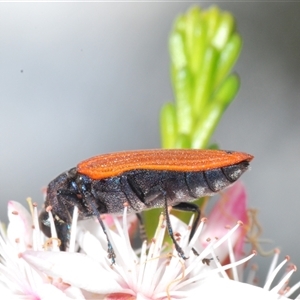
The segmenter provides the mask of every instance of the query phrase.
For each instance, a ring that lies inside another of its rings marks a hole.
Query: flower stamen
[[[73,211],[72,221],[70,233],[70,238],[69,243],[68,252],[75,252],[75,244],[77,228],[78,214],[78,208],[75,204]]]
[[[285,295],[285,297],[289,297],[291,295],[297,290],[300,288],[300,281],[298,282],[294,285],[292,287],[291,286],[289,290]],[[300,293],[299,295],[294,299],[299,299],[300,297]]]
[[[33,250],[38,251],[42,250],[42,238],[39,223],[38,214],[37,205],[33,205],[31,201],[31,198],[29,198],[27,202],[30,203],[31,203],[32,207],[31,211],[32,211],[33,232]],[[30,204],[29,205],[30,207]]]
[[[198,240],[201,233],[206,222],[207,222],[207,218],[201,218],[201,219],[200,223],[195,232],[191,240],[188,245],[188,251],[190,251],[193,247],[197,240]]]
[[[31,215],[33,216],[33,207],[32,198],[31,197],[27,197],[26,200],[30,210]]]
[[[230,230],[221,238],[218,241],[214,246],[214,250],[215,249],[218,247],[232,235],[239,227],[243,225],[243,222],[242,221],[238,221],[236,225]]]
[[[182,270],[181,274],[182,274],[181,278],[178,277],[173,280],[168,284],[166,288],[166,292],[168,300],[172,299],[171,298],[170,291],[171,285],[176,284],[174,283],[179,282],[184,279],[185,275],[185,266],[184,262],[180,259],[179,260],[180,265],[181,263]],[[173,258],[178,258],[178,256],[176,256],[172,255]]]
[[[271,264],[269,268],[269,270],[266,278],[266,282],[267,282],[275,268],[277,264],[279,258],[280,250],[277,248],[276,247],[273,251],[274,254],[273,257]]]
[[[228,250],[230,262],[233,263],[235,262],[235,258],[232,244],[231,237],[229,237],[228,240]],[[235,281],[239,281],[239,279],[238,272],[236,267],[233,267],[232,270],[232,274],[233,278]]]
[[[286,256],[284,260],[275,268],[267,279],[267,280],[263,288],[263,289],[270,290],[270,287],[275,277],[279,271],[288,260],[290,259],[289,256]],[[278,251],[275,251],[275,256],[278,255]]]
[[[292,265],[292,267],[290,271],[285,275],[277,285],[270,290],[272,292],[279,293],[280,289],[282,289],[283,286],[287,284],[288,281],[291,276],[297,269],[298,268],[294,265]]]
[[[254,284],[256,280],[255,278],[257,269],[258,269],[258,266],[255,264],[251,266],[246,282],[250,284],[254,285]]]
[[[52,207],[48,206],[46,210],[48,213],[50,226],[51,234],[51,238],[50,238],[52,242],[50,244],[52,248],[53,251],[59,251],[59,247],[61,242],[58,238],[57,236],[56,227],[54,221],[53,216],[51,211]],[[57,241],[55,242],[53,244],[53,241]]]

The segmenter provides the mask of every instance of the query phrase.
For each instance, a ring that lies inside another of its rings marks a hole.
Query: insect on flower
[[[173,149],[169,150],[143,150],[118,152],[96,156],[79,163],[75,168],[63,173],[48,184],[45,208],[51,207],[58,236],[61,242],[61,250],[65,250],[68,244],[70,227],[74,206],[78,207],[80,220],[96,216],[106,236],[108,243],[108,254],[114,264],[115,254],[106,232],[105,226],[101,218],[101,214],[123,214],[124,205],[128,204],[128,212],[133,213],[139,213],[145,210],[162,207],[166,217],[166,222],[169,234],[180,257],[188,259],[174,237],[168,211],[168,205],[178,210],[193,212],[196,216],[190,235],[191,240],[197,226],[200,216],[200,209],[192,201],[204,196],[212,195],[227,187],[237,180],[248,168],[253,156],[241,152],[218,150],[187,150]],[[50,237],[49,216],[46,210],[40,214],[41,228],[46,235]]]

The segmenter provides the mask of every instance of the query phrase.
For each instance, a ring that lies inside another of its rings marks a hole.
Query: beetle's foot
[[[107,249],[108,254],[108,258],[111,259],[111,266],[115,264],[115,261],[116,255],[111,244],[109,242],[108,247],[108,251]]]
[[[175,247],[177,251],[179,257],[180,257],[185,260],[189,259],[189,257],[186,257],[184,252],[181,247],[177,244],[175,244]]]

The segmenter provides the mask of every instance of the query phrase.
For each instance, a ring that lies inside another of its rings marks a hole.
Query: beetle
[[[249,167],[249,162],[253,159],[252,155],[242,152],[218,150],[170,149],[166,150],[161,149],[126,151],[99,155],[83,161],[74,168],[61,174],[48,184],[46,199],[44,204],[45,210],[41,212],[39,219],[42,230],[47,236],[51,236],[49,224],[47,207],[51,207],[51,211],[53,215],[58,237],[61,241],[60,250],[66,250],[69,238],[69,232],[74,207],[78,206],[79,220],[96,216],[108,240],[108,257],[115,263],[115,253],[107,235],[105,227],[100,216],[104,214],[122,214],[126,204],[129,213],[139,213],[145,210],[160,207],[164,208],[168,232],[180,257],[187,258],[175,239],[173,234],[168,211],[168,205],[180,211],[189,211],[196,214],[189,238],[191,239],[196,229],[200,216],[200,208],[191,202],[201,197],[213,195],[235,182]]]

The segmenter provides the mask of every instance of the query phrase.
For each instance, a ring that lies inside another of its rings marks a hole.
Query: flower
[[[236,221],[239,220],[243,222],[244,226],[240,226],[240,228],[234,232],[230,240],[236,257],[239,258],[243,256],[243,249],[248,227],[247,204],[247,197],[245,187],[240,180],[226,190],[221,195],[221,199],[217,202],[208,216],[209,222],[205,228],[199,240],[198,241],[203,248],[207,246],[206,237],[219,237],[225,235],[229,228],[235,225]],[[221,262],[228,262],[229,258],[228,245],[224,244],[218,248],[218,257]]]
[[[35,269],[24,260],[20,258],[20,253],[30,249],[34,251],[41,250],[42,245],[37,216],[37,208],[33,207],[35,219],[33,219],[26,209],[18,202],[8,201],[8,210],[9,224],[6,233],[1,226],[0,237],[0,252],[1,256],[0,271],[0,293],[2,299],[69,299],[68,295],[81,295],[80,289],[61,283],[55,280],[51,280],[46,274]]]
[[[126,221],[123,227],[115,220],[118,233],[110,232],[110,237],[116,253],[116,264],[112,266],[105,249],[100,243],[106,240],[103,235],[102,241],[96,238],[83,228],[78,227],[77,237],[80,247],[85,253],[78,253],[34,251],[26,251],[21,255],[27,262],[53,278],[60,278],[66,283],[92,293],[94,297],[112,299],[121,295],[125,299],[135,298],[146,299],[187,298],[192,297],[195,292],[200,292],[211,280],[220,279],[220,273],[233,266],[221,266],[214,254],[213,250],[223,243],[228,237],[211,244],[196,257],[191,250],[192,245],[189,245],[185,242],[180,243],[185,252],[190,251],[190,257],[186,262],[179,258],[175,250],[167,255],[163,251],[163,240],[166,228],[163,216],[161,216],[155,236],[150,245],[148,252],[146,242],[142,246],[140,259],[131,248],[127,232]],[[172,222],[176,231],[182,231],[182,241],[187,240],[189,232],[188,227],[177,219],[172,217]],[[205,218],[195,234],[199,235],[204,225]],[[229,237],[240,225],[240,222],[228,233]],[[207,257],[212,258],[218,267],[213,267]],[[85,274],[83,279],[81,274]],[[125,208],[124,219],[126,215]],[[255,254],[252,254],[247,260]],[[246,260],[237,263],[242,263]]]
[[[37,218],[37,209],[34,205],[32,219],[24,207],[16,202],[10,201],[8,205],[9,215],[9,223],[6,234],[2,229],[0,241],[0,251],[2,259],[0,263],[0,293],[7,298],[46,299],[153,299],[191,299],[198,295],[205,299],[253,299],[257,298],[270,299],[284,299],[283,292],[287,295],[286,282],[295,270],[295,267],[291,268],[274,288],[270,288],[276,274],[288,260],[287,257],[277,268],[273,267],[264,288],[260,288],[253,285],[229,279],[226,270],[233,269],[251,259],[255,253],[222,266],[215,252],[224,244],[228,242],[242,226],[242,222],[238,222],[222,236],[217,239],[211,235],[209,243],[202,249],[197,242],[205,231],[206,223],[210,222],[203,218],[191,242],[188,242],[190,227],[173,216],[171,220],[174,231],[179,239],[178,242],[189,259],[182,260],[174,249],[172,253],[166,253],[163,241],[166,228],[164,217],[160,217],[155,235],[148,246],[144,241],[139,255],[131,248],[125,208],[122,223],[114,217],[116,230],[107,230],[116,254],[116,263],[111,266],[111,261],[107,256],[107,243],[106,238],[98,223],[91,219],[80,222],[71,229],[71,243],[69,252],[60,252],[57,247],[55,238],[51,239],[52,243],[48,243],[46,248],[41,246],[45,244],[45,238],[41,235]],[[199,256],[194,255],[192,248],[197,250]],[[232,249],[228,249],[230,256],[234,255]],[[76,208],[73,218],[76,222]]]

